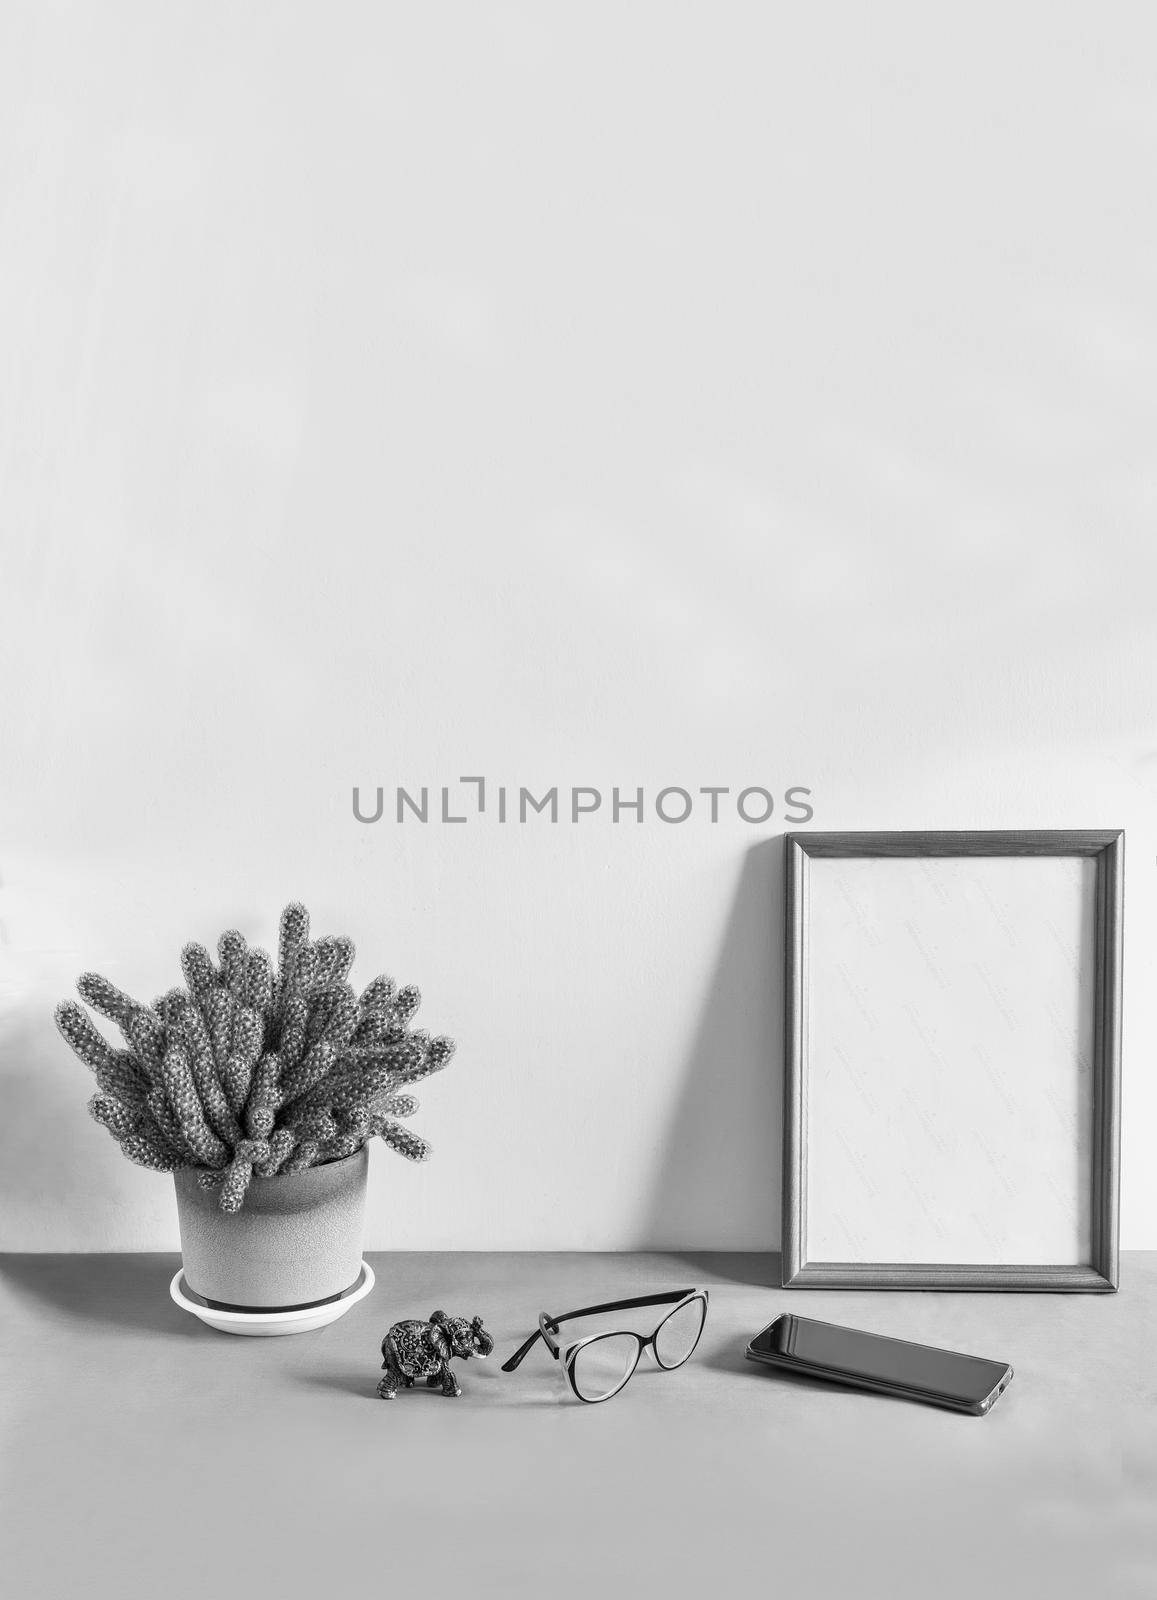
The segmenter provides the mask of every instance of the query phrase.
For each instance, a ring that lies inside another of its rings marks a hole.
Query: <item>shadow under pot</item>
[[[174,1174],[186,1290],[220,1311],[260,1313],[302,1310],[346,1297],[361,1277],[368,1153],[364,1148],[342,1160],[271,1178],[252,1177],[241,1210],[231,1214],[220,1210],[217,1191],[202,1188],[199,1168],[180,1168]]]

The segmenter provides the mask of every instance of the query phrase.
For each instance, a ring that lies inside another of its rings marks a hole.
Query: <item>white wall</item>
[[[1151,6],[452,5],[8,3],[0,17],[0,513],[3,531],[1,1244],[19,1249],[174,1246],[171,1186],[131,1167],[86,1116],[87,1076],[55,1036],[50,1007],[88,967],[147,997],[176,980],[179,945],[231,925],[268,940],[284,899],[305,897],[320,929],[353,934],[363,978],[383,968],[424,987],[424,1020],[461,1040],[451,1071],[427,1085],[418,1126],[437,1146],[426,1168],[375,1152],[371,1245],[402,1247],[775,1246],[778,1242],[780,820],[497,825],[356,824],[350,788],[451,783],[462,773],[516,785],[811,787],[817,827],[1123,826],[1129,831],[1123,1245],[1157,1247],[1155,934],[1157,255],[1157,26]]]

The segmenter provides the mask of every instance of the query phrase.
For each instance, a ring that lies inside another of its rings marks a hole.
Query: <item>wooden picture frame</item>
[[[786,834],[786,1020],[782,1283],[787,1287],[1113,1292],[1118,1282],[1119,1103],[1121,1008],[1123,832],[1116,830]]]

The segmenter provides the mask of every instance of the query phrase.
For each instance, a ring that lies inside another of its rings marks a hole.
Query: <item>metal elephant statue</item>
[[[449,1364],[452,1358],[487,1357],[493,1349],[493,1338],[484,1330],[480,1315],[471,1319],[448,1317],[440,1310],[434,1312],[428,1321],[413,1319],[396,1322],[382,1342],[383,1374],[376,1392],[381,1399],[395,1399],[400,1387],[410,1388],[421,1377],[430,1388],[441,1387],[442,1393],[449,1397],[461,1396],[462,1390]]]

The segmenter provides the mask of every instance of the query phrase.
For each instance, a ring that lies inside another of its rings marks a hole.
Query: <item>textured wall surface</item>
[[[1052,6],[696,6],[48,5],[9,0],[0,17],[0,1052],[0,1246],[21,1249],[174,1248],[172,1185],[131,1168],[85,1114],[86,1075],[54,1034],[50,1007],[87,967],[146,997],[177,981],[180,944],[233,926],[268,941],[285,899],[305,898],[320,930],[353,935],[362,979],[384,970],[424,988],[423,1022],[461,1041],[450,1071],[425,1086],[417,1126],[436,1146],[424,1169],[374,1151],[369,1245],[394,1248],[773,1247],[778,1243],[782,794],[809,787],[818,828],[1125,826],[1128,832],[1122,1245],[1157,1246],[1155,922],[1157,374],[1157,126],[1153,8]],[[487,777],[487,811],[464,822],[355,822],[350,791],[425,785],[470,804],[462,774]],[[500,785],[599,789],[598,813],[498,823]],[[651,799],[663,787],[730,786],[714,824],[702,796],[686,823],[659,821]],[[733,792],[758,785],[778,800],[769,822],[743,822]],[[612,786],[646,792],[644,820],[609,816]]]

